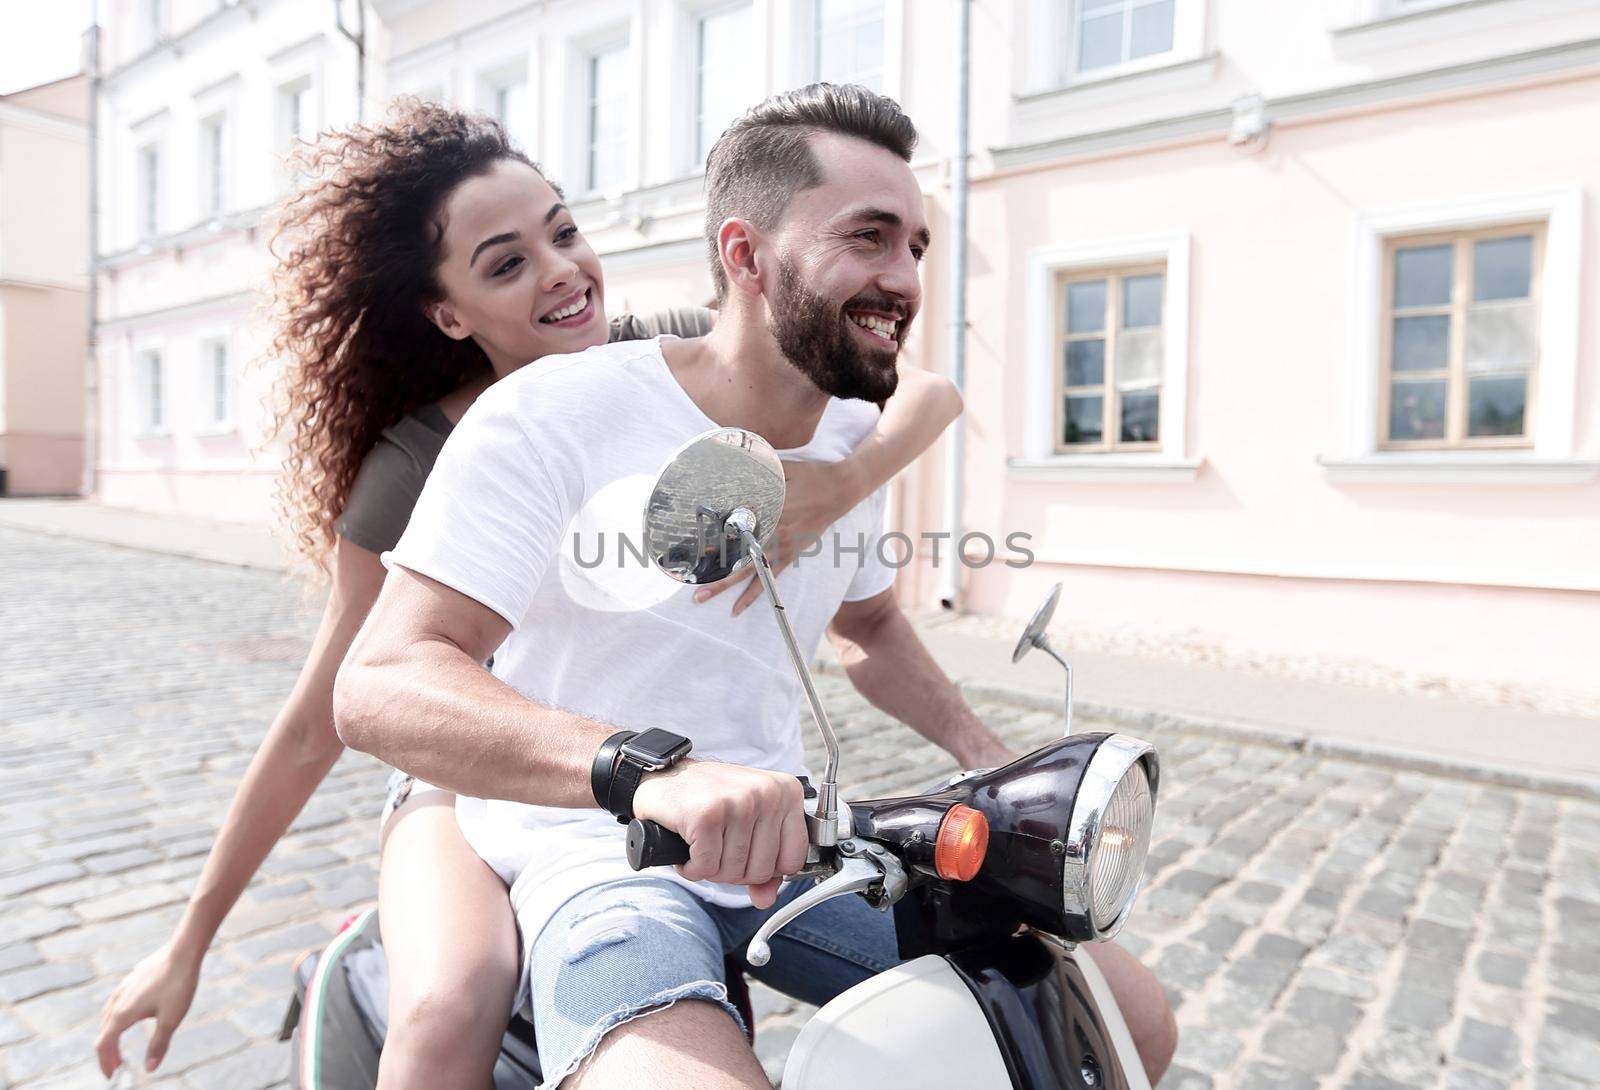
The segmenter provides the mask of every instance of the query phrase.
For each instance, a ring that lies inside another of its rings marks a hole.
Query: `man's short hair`
[[[777,225],[795,193],[822,184],[822,169],[810,146],[810,136],[830,132],[861,139],[887,149],[909,163],[918,139],[916,128],[894,100],[857,85],[816,83],[768,98],[734,121],[711,148],[706,161],[706,230],[712,275],[718,301],[724,298],[729,284],[721,262],[717,238],[723,223],[730,218],[745,219],[765,230]]]

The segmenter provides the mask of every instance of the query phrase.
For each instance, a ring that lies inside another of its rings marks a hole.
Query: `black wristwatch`
[[[598,750],[591,768],[591,789],[598,806],[617,816],[619,822],[625,824],[633,819],[633,798],[645,773],[667,770],[692,751],[692,743],[686,737],[661,729],[651,729],[643,732],[619,731],[608,738]]]

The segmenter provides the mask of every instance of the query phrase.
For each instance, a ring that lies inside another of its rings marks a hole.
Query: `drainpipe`
[[[99,195],[98,191],[99,119],[101,84],[99,6],[98,0],[91,0],[91,19],[86,46],[86,63],[90,78],[88,133],[88,172],[87,335],[86,339],[84,432],[82,448],[83,465],[80,491],[86,497],[92,496],[97,485],[97,465],[99,442],[98,277]]]
[[[965,397],[967,322],[967,236],[968,158],[969,152],[970,0],[958,0],[959,22],[957,68],[958,75],[958,110],[957,139],[952,182],[953,188],[951,297],[952,301],[950,378],[957,390]],[[956,609],[960,599],[962,570],[959,543],[963,530],[963,497],[965,450],[965,414],[953,423],[946,448],[944,506],[948,550],[941,576],[940,602],[944,609]]]
[[[366,0],[357,0],[357,29],[353,34],[344,24],[342,14],[343,0],[333,0],[336,29],[354,45],[357,57],[356,87],[357,91],[356,120],[359,124],[364,118],[364,109],[366,93],[365,50],[366,26]]]

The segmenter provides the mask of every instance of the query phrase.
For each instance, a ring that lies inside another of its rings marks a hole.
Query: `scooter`
[[[1141,885],[1159,784],[1159,758],[1150,744],[1121,733],[1072,733],[1071,669],[1044,634],[1059,599],[1059,584],[1032,617],[1013,653],[1014,663],[1037,647],[1067,667],[1065,736],[1001,768],[964,772],[924,795],[849,803],[838,797],[839,744],[783,609],[765,549],[783,511],[783,469],[772,447],[755,433],[725,427],[704,434],[678,448],[657,479],[644,519],[646,552],[659,569],[683,584],[713,583],[754,564],[828,754],[821,781],[805,791],[809,852],[801,875],[817,882],[765,921],[745,952],[752,966],[769,962],[772,937],[792,920],[831,898],[853,895],[894,916],[902,963],[839,995],[819,1009],[797,1035],[783,1072],[784,1090],[835,1090],[843,1085],[1044,1090],[1150,1090],[1130,1034],[1104,977],[1077,945],[1112,939],[1129,916]],[[342,932],[322,956],[297,967],[298,992],[284,1031],[298,1040],[294,1086],[323,1088],[373,1086],[387,1000],[373,911]],[[665,827],[636,819],[627,830],[626,851],[634,870],[687,862],[689,845]],[[539,1078],[536,1045],[527,1022],[516,1020],[508,1031],[495,1078],[497,1090],[534,1086]],[[742,989],[730,961],[730,984]]]

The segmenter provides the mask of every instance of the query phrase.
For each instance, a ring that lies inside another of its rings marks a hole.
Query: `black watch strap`
[[[687,737],[657,728],[641,732],[621,730],[610,736],[601,746],[591,766],[591,792],[600,806],[626,823],[633,819],[633,799],[643,777],[646,773],[670,769],[693,749]]]
[[[636,736],[638,732],[629,730],[621,730],[614,733],[603,742],[596,754],[591,767],[591,790],[598,806],[608,812],[615,812],[610,800],[618,758],[622,745]]]
[[[611,812],[615,814],[619,823],[626,824],[633,819],[633,799],[645,773],[652,770],[625,757],[617,762],[611,785],[610,797],[612,803]]]

